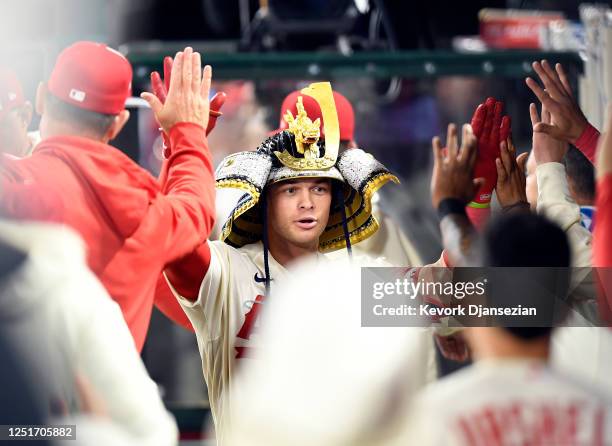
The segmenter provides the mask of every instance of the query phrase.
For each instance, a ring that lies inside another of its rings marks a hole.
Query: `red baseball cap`
[[[48,83],[49,92],[63,101],[80,108],[104,114],[119,114],[125,107],[125,102],[131,93],[132,68],[128,60],[120,53],[104,44],[86,41],[80,41],[64,49],[58,57]]]
[[[15,73],[11,70],[3,68],[0,68],[0,118],[4,117],[4,114],[16,107],[23,105],[25,101],[20,81]]]
[[[298,97],[302,95],[302,100],[304,108],[309,118],[314,122],[318,117],[322,122],[321,133],[321,138],[325,136],[324,130],[325,124],[323,120],[321,109],[315,99],[298,91],[294,91],[287,96],[284,100],[281,107],[279,128],[272,133],[276,133],[288,129],[288,124],[284,117],[288,109],[295,117],[297,113],[297,107]],[[353,140],[354,134],[354,112],[351,104],[346,97],[334,90],[333,95],[338,117],[341,141],[349,141]]]

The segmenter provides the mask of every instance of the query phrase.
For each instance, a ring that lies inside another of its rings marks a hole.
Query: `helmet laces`
[[[349,257],[352,258],[352,248],[350,238],[350,234],[348,228],[348,223],[346,213],[346,209],[344,203],[344,197],[342,187],[337,187],[335,195],[336,195],[336,200],[339,204],[342,218],[342,225],[344,233],[345,240],[347,252]]]

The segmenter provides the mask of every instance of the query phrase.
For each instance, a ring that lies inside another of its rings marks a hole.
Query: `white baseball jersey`
[[[605,392],[612,398],[612,330],[607,327],[594,327],[568,326],[557,328],[553,333],[551,351],[551,363],[553,367],[564,373],[577,376],[584,382],[597,387],[600,391]]]
[[[253,353],[257,345],[257,337],[258,317],[265,299],[264,266],[263,244],[259,242],[237,249],[219,241],[209,241],[211,256],[210,266],[203,281],[196,301],[190,301],[175,294],[194,327],[201,357],[204,377],[207,385],[212,414],[218,435],[223,432],[223,425],[229,415],[227,401],[229,397],[231,380],[242,360],[249,358]],[[273,289],[275,283],[287,276],[287,270],[269,254],[269,266]]]
[[[593,388],[551,370],[544,362],[515,359],[503,360],[483,360],[432,385],[421,394],[414,405],[408,432],[410,439],[406,444],[430,445],[467,445],[471,446],[510,445],[612,445],[612,402]]]

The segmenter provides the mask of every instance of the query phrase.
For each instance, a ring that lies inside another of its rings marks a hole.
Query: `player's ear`
[[[130,115],[129,111],[124,109],[115,117],[105,136],[104,140],[110,141],[114,139],[118,135],[125,125],[129,119]]]

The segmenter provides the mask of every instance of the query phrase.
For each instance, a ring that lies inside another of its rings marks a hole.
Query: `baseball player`
[[[441,380],[424,391],[415,403],[410,417],[407,444],[440,445],[461,445],[572,444],[606,445],[612,443],[612,401],[609,395],[551,368],[548,363],[551,332],[551,327],[527,328],[506,328],[498,327],[475,327],[466,329],[466,336],[476,361],[474,365]],[[484,242],[486,263],[492,266],[550,266],[567,267],[570,263],[570,249],[564,231],[540,216],[528,213],[519,213],[506,216],[488,229]],[[536,241],[541,248],[534,252],[529,248]],[[558,288],[560,282],[557,275],[550,275]],[[516,295],[518,305],[521,296]],[[565,287],[569,281],[566,276]]]
[[[169,161],[163,190],[157,180],[108,143],[119,133],[130,116],[124,105],[131,89],[132,67],[124,56],[103,44],[92,42],[77,42],[61,52],[48,82],[39,86],[37,97],[37,110],[42,114],[40,128],[43,139],[31,157],[20,160],[3,159],[0,167],[1,213],[9,218],[51,221],[69,225],[79,233],[88,247],[87,263],[121,308],[139,351],[143,347],[153,306],[155,286],[165,264],[190,252],[203,242],[212,225],[212,218],[207,218],[214,207],[212,188],[212,163],[205,136],[209,113],[208,93],[211,80],[211,69],[207,68],[202,75],[200,56],[189,48],[179,54],[173,69],[175,73],[164,105],[146,93],[144,98],[151,100],[156,118],[173,146],[174,152]]]
[[[324,262],[322,253],[351,246],[373,234],[378,226],[371,214],[371,196],[385,183],[398,180],[383,166],[361,149],[348,150],[338,156],[339,132],[337,116],[330,83],[319,83],[303,89],[297,99],[296,114],[287,113],[288,129],[266,139],[256,151],[241,152],[228,156],[216,171],[216,187],[235,187],[246,192],[236,203],[222,230],[222,241],[210,241],[203,244],[191,255],[169,266],[165,271],[169,283],[191,321],[196,333],[214,421],[220,438],[229,413],[230,382],[240,362],[254,354],[257,343],[257,322],[262,305],[277,282],[287,275],[289,265],[298,259],[313,256]],[[303,96],[310,96],[319,103],[324,120],[311,120],[303,106]],[[319,140],[324,124],[325,141]]]
[[[531,205],[537,204],[537,212],[542,213],[560,225],[566,232],[572,251],[572,266],[576,267],[572,279],[570,295],[574,306],[579,310],[579,314],[574,313],[567,326],[558,329],[553,333],[551,358],[553,366],[562,371],[572,373],[607,392],[612,393],[612,386],[609,379],[612,364],[610,360],[612,349],[612,332],[606,328],[588,326],[590,321],[598,321],[605,316],[606,307],[605,300],[596,301],[597,279],[598,272],[591,269],[593,250],[592,234],[583,225],[584,219],[578,204],[579,198],[570,189],[565,167],[561,161],[569,143],[573,143],[589,160],[594,161],[599,134],[588,122],[574,99],[565,74],[560,64],[553,69],[547,61],[533,63],[534,67],[544,86],[546,93],[534,80],[528,79],[528,85],[542,103],[542,117],[538,116],[536,108],[533,104],[530,109],[534,133],[534,143],[528,166],[527,190]]]
[[[356,255],[368,256],[374,258],[383,258],[390,264],[400,266],[416,266],[422,264],[422,259],[413,245],[398,225],[381,209],[379,197],[377,193],[372,199],[372,213],[381,226],[374,235],[352,247]],[[338,116],[340,139],[340,151],[359,147],[354,138],[354,114],[353,107],[346,97],[334,90],[333,94]],[[240,195],[240,191],[229,189],[217,189],[217,218],[210,239],[214,240],[218,239],[221,233],[221,227],[232,210],[231,205]],[[285,118],[287,111],[291,111],[294,116],[297,112],[296,106],[297,99],[301,94],[299,90],[291,93],[282,101],[279,128],[273,131],[271,135],[287,129],[288,124]],[[306,95],[302,101],[305,111],[312,120],[320,119],[323,123],[321,110],[317,102]],[[330,258],[343,257],[347,254],[340,250],[328,254]],[[325,139],[324,130],[320,138]]]

